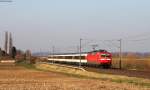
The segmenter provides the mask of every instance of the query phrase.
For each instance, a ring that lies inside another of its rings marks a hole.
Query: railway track
[[[133,70],[119,69],[114,68],[110,69],[95,68],[93,67],[85,67],[83,68],[87,71],[97,72],[100,73],[109,74],[118,75],[122,75],[130,77],[136,77],[141,78],[150,79],[150,71],[143,71]]]

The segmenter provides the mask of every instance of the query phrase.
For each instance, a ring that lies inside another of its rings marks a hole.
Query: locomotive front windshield
[[[110,55],[108,54],[101,54],[101,57],[107,58],[105,57],[110,58]]]

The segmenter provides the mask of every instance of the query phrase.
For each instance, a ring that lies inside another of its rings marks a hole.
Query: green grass
[[[16,62],[17,67],[18,66],[22,66],[28,69],[31,69],[36,70],[36,69],[35,65],[26,63],[23,59],[22,61],[18,62]]]

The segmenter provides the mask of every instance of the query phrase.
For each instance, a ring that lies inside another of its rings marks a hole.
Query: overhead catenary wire
[[[98,46],[97,48],[102,48],[106,49],[104,48],[111,50],[111,51],[116,49],[116,51],[119,47],[119,39],[107,39],[103,40],[105,39],[101,40],[103,39],[100,40],[96,39],[92,39],[82,38],[82,43],[81,48],[82,46],[83,51],[87,51],[92,49],[92,45],[95,44],[99,45]],[[150,40],[150,38],[149,33],[143,33],[141,34],[130,36],[126,38],[122,38],[122,45],[126,47],[128,45],[131,43],[137,43],[144,42],[140,44],[146,43],[148,43],[144,41],[148,40],[146,41]],[[70,46],[66,46],[58,50],[61,52],[62,51],[67,52],[65,51],[70,52],[79,52],[79,45],[74,45]]]
[[[150,36],[150,32],[144,32],[139,34],[127,36],[126,37],[122,37],[122,39],[127,40],[140,38],[147,37],[148,36],[149,37]]]
[[[136,42],[143,41],[150,40],[150,37],[146,38],[134,39],[129,40],[127,41]]]

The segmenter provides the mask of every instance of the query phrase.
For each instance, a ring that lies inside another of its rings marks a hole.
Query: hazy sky
[[[135,40],[149,38],[150,40],[150,0],[13,0],[13,2],[9,3],[0,2],[0,45],[3,49],[4,45],[4,31],[12,32],[15,46],[23,50],[30,49],[34,52],[41,50],[44,51],[49,51],[53,45],[58,49],[75,48],[75,46],[79,45],[79,39],[83,37],[83,43],[87,43],[91,40],[111,40],[123,38],[124,39],[133,39]],[[149,44],[147,40],[143,42],[138,42],[128,44],[124,43],[124,49],[127,50],[137,50],[137,51],[141,50],[150,51],[149,47],[150,43]],[[106,42],[106,47],[112,49],[116,47],[109,46],[112,42]],[[103,48],[101,46],[105,46],[104,42],[96,41],[93,43],[102,43],[98,47]],[[143,46],[137,46],[141,44]],[[117,43],[113,42],[114,43],[117,45]]]

